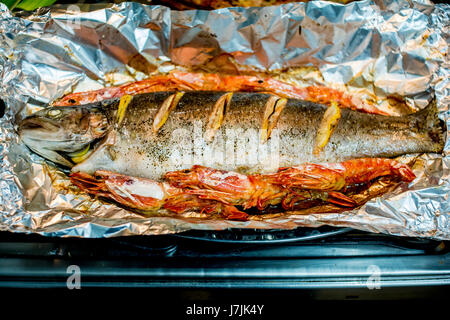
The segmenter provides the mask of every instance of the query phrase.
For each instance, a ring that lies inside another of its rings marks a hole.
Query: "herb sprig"
[[[16,9],[20,9],[30,11],[34,10],[38,8],[48,6],[53,4],[57,0],[0,0],[0,2],[4,3],[11,10]]]

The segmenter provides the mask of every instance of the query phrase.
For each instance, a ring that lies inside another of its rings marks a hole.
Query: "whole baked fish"
[[[72,172],[83,172],[91,174],[98,170],[106,170],[130,176],[159,179],[168,171],[188,169],[194,165],[206,166],[221,170],[230,170],[247,174],[275,172],[278,168],[295,166],[305,163],[322,163],[339,162],[355,158],[391,157],[411,153],[441,152],[443,148],[442,128],[436,114],[436,107],[432,104],[425,109],[405,117],[393,117],[369,114],[343,109],[328,142],[318,154],[314,152],[318,131],[321,127],[328,107],[310,102],[280,98],[272,95],[257,93],[190,92],[183,93],[160,92],[131,96],[79,106],[45,108],[26,118],[19,125],[19,133],[23,141],[31,150],[56,163],[72,168]]]

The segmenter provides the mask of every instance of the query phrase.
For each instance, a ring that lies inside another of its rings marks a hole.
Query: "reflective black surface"
[[[173,235],[175,237],[193,240],[222,243],[245,244],[274,244],[287,243],[325,238],[332,236],[346,233],[352,230],[351,228],[342,228],[327,226],[323,226],[319,228],[298,228],[291,230],[237,229],[231,229],[219,231],[209,231],[195,230]]]
[[[250,290],[261,289],[304,289],[313,290],[336,289],[346,290],[355,289],[367,291],[371,276],[375,275],[380,286],[384,288],[402,287],[407,288],[436,288],[450,284],[450,255],[448,251],[448,243],[423,239],[405,238],[351,231],[323,238],[285,243],[225,243],[191,239],[173,236],[125,237],[105,239],[48,238],[36,235],[14,234],[6,232],[0,233],[0,286],[14,288],[22,287],[27,288],[64,288],[70,272],[68,267],[75,265],[80,268],[82,287],[87,288],[114,287],[143,288],[171,288],[212,290],[229,288]]]

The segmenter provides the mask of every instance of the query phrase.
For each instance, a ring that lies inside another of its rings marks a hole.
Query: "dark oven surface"
[[[51,238],[30,234],[0,233],[0,286],[12,288],[65,288],[74,266],[80,271],[82,288],[120,287],[139,288],[196,288],[207,289],[234,288],[257,289],[305,289],[316,290],[344,288],[372,292],[379,288],[435,288],[450,285],[450,256],[447,242],[422,239],[394,237],[351,230],[324,227],[317,229],[299,229],[295,231],[263,232],[257,231],[191,232],[178,235],[135,237],[121,237],[105,239]]]

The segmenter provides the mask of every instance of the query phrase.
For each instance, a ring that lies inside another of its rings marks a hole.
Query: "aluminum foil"
[[[450,90],[447,52],[450,6],[443,4],[401,0],[397,1],[359,1],[344,5],[322,1],[258,8],[228,8],[211,11],[174,11],[166,7],[127,3],[115,5],[83,5],[59,6],[14,16],[0,3],[0,96],[7,104],[6,114],[0,119],[0,230],[36,233],[52,236],[104,237],[174,233],[192,229],[215,230],[234,228],[285,229],[331,225],[402,236],[450,239],[450,146],[448,130],[443,155],[431,154],[415,156],[414,170],[418,178],[410,184],[402,184],[371,200],[358,209],[341,213],[292,213],[255,219],[244,222],[200,218],[194,215],[178,216],[143,216],[72,190],[64,173],[49,166],[20,142],[15,130],[15,121],[70,92],[90,90],[141,79],[151,74],[168,72],[173,69],[219,71],[222,67],[241,72],[267,73],[272,76],[299,85],[320,84],[343,90],[371,100],[390,114],[402,114],[401,104],[415,110],[423,107],[435,97],[440,111],[439,116],[450,128]]]

